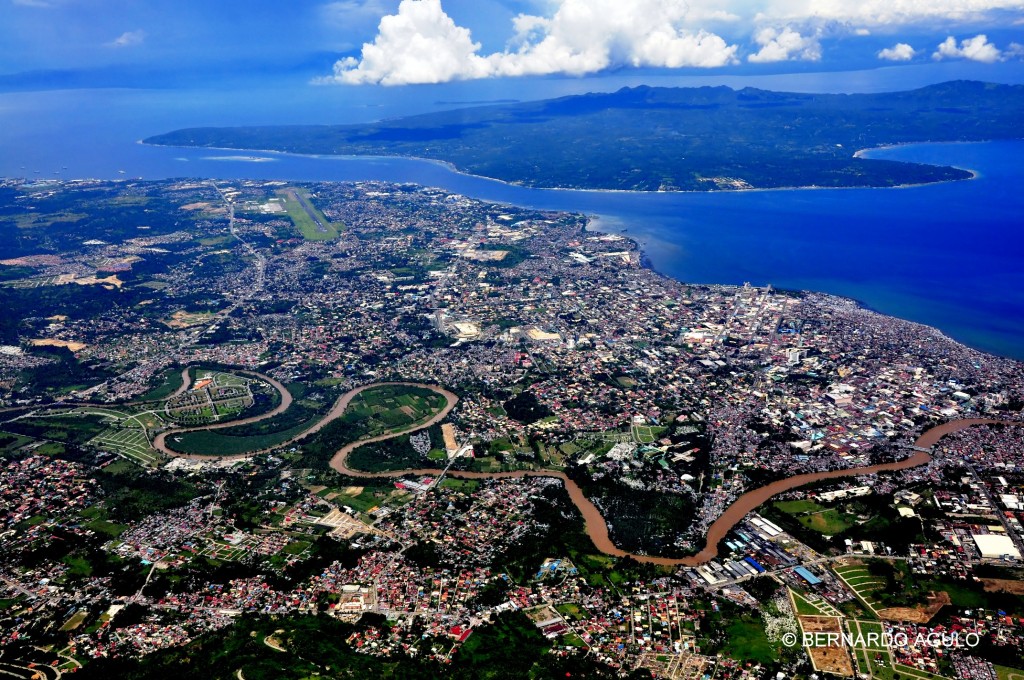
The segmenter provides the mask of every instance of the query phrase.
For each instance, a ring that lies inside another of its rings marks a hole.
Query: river
[[[342,415],[353,398],[365,390],[384,385],[403,385],[431,390],[447,399],[446,406],[428,420],[408,428],[349,443],[337,451],[330,461],[331,467],[342,475],[366,479],[386,479],[412,475],[439,476],[443,474],[461,479],[501,479],[535,477],[555,478],[562,481],[570,498],[584,518],[586,532],[598,551],[611,556],[632,558],[640,562],[668,566],[697,566],[715,558],[721,541],[749,513],[773,497],[795,488],[823,480],[860,476],[907,469],[926,464],[933,459],[929,453],[920,450],[900,461],[875,465],[795,475],[752,490],[738,497],[708,529],[703,549],[691,557],[673,558],[630,553],[616,546],[610,536],[607,523],[600,511],[586,496],[579,485],[562,472],[553,470],[517,471],[491,473],[427,468],[380,472],[368,472],[347,467],[347,458],[357,447],[426,429],[445,418],[459,400],[453,392],[435,385],[407,382],[387,382],[362,385],[343,394],[325,416],[313,426],[275,448],[287,446],[310,434],[315,433]],[[932,427],[917,438],[913,446],[929,450],[944,436],[977,425],[1006,423],[1020,426],[1024,423],[981,418],[954,420]],[[157,447],[167,455],[197,460],[222,459],[241,459],[263,452],[256,452],[235,456],[206,456],[179,454],[166,447],[163,439],[166,435],[222,428],[266,419],[281,411],[280,407],[273,411],[243,420],[201,427],[171,430],[158,436],[161,446]],[[273,385],[282,392],[282,402],[288,393],[284,386],[271,378],[257,373],[246,372]],[[188,380],[187,368],[182,377]]]

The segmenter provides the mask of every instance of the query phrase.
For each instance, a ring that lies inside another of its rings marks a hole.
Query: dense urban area
[[[652,271],[634,241],[587,229],[587,217],[484,203],[437,189],[372,182],[307,184],[263,181],[48,181],[0,180],[0,305],[0,674],[17,678],[110,677],[296,678],[321,677],[747,678],[1024,679],[1024,665],[1024,364],[966,348],[932,328],[871,312],[853,301],[817,293],[744,286],[685,285]],[[746,508],[744,494],[771,484],[781,491]]]

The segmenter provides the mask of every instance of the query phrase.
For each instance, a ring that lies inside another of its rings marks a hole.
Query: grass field
[[[413,497],[406,491],[399,490],[391,486],[368,487],[357,487],[335,490],[339,494],[331,501],[339,506],[349,506],[367,520],[371,519],[365,514],[370,510],[376,507],[400,507]]]
[[[584,619],[589,616],[588,612],[579,605],[578,604],[569,602],[558,605],[555,607],[556,611],[569,621],[576,621]]]
[[[39,439],[71,444],[84,444],[106,429],[110,423],[122,414],[114,412],[114,415],[99,413],[92,409],[88,413],[83,411],[64,411],[52,415],[47,414],[11,421],[4,426],[11,432]]]
[[[997,674],[998,680],[1024,680],[1024,670],[1021,670],[1005,666],[995,665],[995,669]]]
[[[183,383],[180,369],[169,369],[162,377],[161,383],[138,398],[145,401],[154,401],[166,399],[184,384]]]
[[[258,435],[246,435],[238,436],[212,430],[192,432],[167,436],[167,445],[176,452],[206,455],[237,455],[271,448],[287,441],[308,429],[321,418],[323,414],[316,414],[308,420],[284,430]]]
[[[466,479],[461,479],[446,477],[440,482],[439,486],[453,489],[461,491],[465,493],[473,493],[478,488],[480,483],[478,480]]]
[[[636,441],[642,444],[649,444],[655,442],[667,428],[658,426],[639,425],[633,424],[632,431]]]
[[[82,609],[74,613],[60,629],[62,632],[72,631],[76,629],[85,621],[89,614],[88,610]]]
[[[779,656],[775,646],[765,635],[764,626],[760,618],[752,617],[735,618],[727,626],[727,642],[723,651],[732,658],[747,661],[752,661],[767,664],[777,661]]]
[[[305,240],[331,240],[338,237],[339,229],[345,226],[330,222],[310,201],[307,194],[302,190],[289,188],[278,191],[277,195],[283,199],[283,205],[296,228],[300,231]],[[320,229],[314,219],[320,221],[324,228]],[[305,208],[300,198],[305,198]]]
[[[833,569],[851,588],[862,602],[868,606],[870,611],[874,613],[885,606],[873,596],[878,588],[884,585],[884,579],[872,575],[864,565],[843,565]]]
[[[0,432],[0,455],[11,453],[31,443],[33,438],[22,435],[4,432]]]
[[[809,601],[796,591],[790,590],[791,595],[794,606],[795,613],[799,615],[823,615],[827,613]]]
[[[824,535],[830,536],[841,532],[854,525],[855,517],[836,508],[830,508],[808,500],[797,500],[793,501],[780,501],[773,504],[775,508],[793,517],[803,526]]]

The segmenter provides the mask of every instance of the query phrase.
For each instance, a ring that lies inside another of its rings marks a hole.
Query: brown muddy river
[[[695,555],[682,558],[672,558],[633,554],[619,548],[611,541],[607,523],[596,506],[585,496],[581,488],[560,471],[523,471],[488,473],[450,470],[446,474],[452,477],[467,479],[497,479],[531,477],[557,478],[562,481],[571,499],[583,516],[587,533],[599,551],[610,556],[630,557],[640,562],[673,566],[697,566],[715,558],[719,544],[730,530],[749,513],[776,495],[813,482],[902,470],[926,464],[931,460],[931,454],[918,451],[906,459],[890,463],[795,475],[752,490],[738,497],[709,528],[703,549]],[[459,397],[450,391],[434,385],[406,382],[368,384],[347,392],[339,398],[332,409],[318,423],[280,446],[286,446],[309,434],[316,432],[341,415],[355,396],[366,389],[385,384],[399,384],[427,389],[447,398],[447,405],[430,419],[411,428],[347,444],[334,455],[330,464],[338,473],[361,478],[392,478],[410,474],[439,476],[444,470],[428,468],[372,473],[349,468],[346,463],[349,454],[359,446],[422,430],[442,420],[456,405]],[[917,438],[914,446],[931,449],[943,436],[977,425],[1005,423],[1019,426],[1024,423],[981,418],[972,418],[948,422],[929,429]],[[164,438],[167,434],[177,434],[200,429],[214,429],[264,419],[282,411],[291,403],[291,396],[281,384],[266,376],[250,373],[272,384],[282,393],[282,404],[271,412],[249,419],[205,427],[174,430],[157,437],[153,445],[170,456],[183,456],[165,447]],[[187,458],[211,458],[191,455]]]

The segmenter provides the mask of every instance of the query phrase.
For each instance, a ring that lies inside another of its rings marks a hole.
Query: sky
[[[425,83],[543,77],[582,77],[654,68],[673,72],[745,74],[866,69],[943,62],[967,62],[994,67],[1024,62],[1024,0],[603,0],[292,0],[286,2],[263,0],[0,0],[0,89],[61,87],[166,86],[181,81],[291,79],[313,87],[398,87]]]

